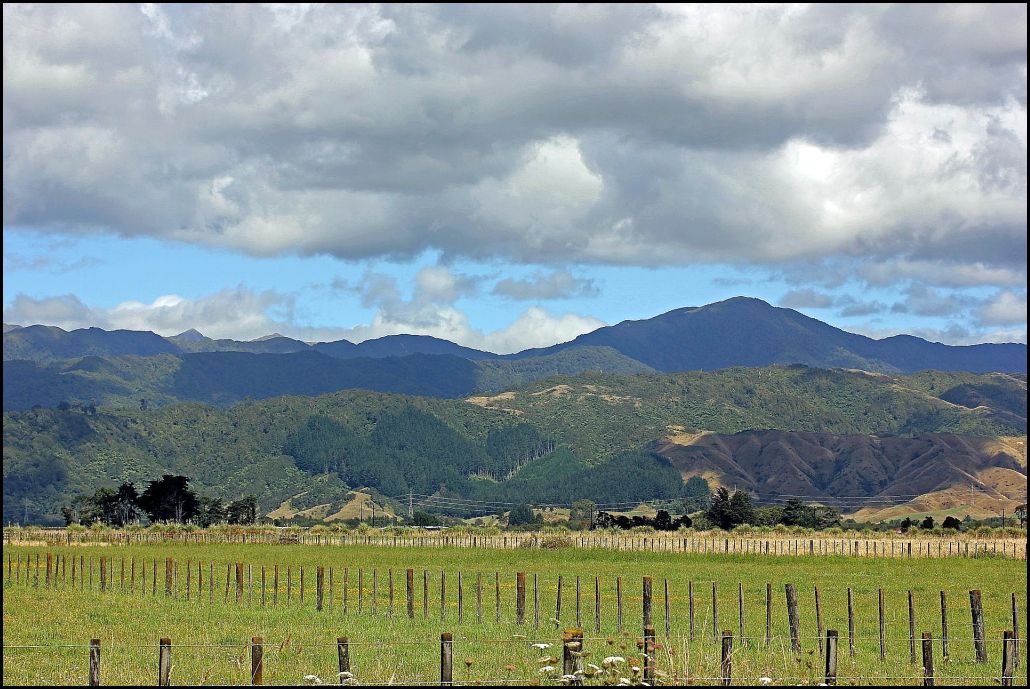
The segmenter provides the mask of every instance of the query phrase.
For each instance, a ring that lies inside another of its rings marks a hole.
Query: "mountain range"
[[[774,307],[758,299],[739,297],[701,307],[679,309],[648,319],[610,325],[550,347],[501,356],[429,336],[395,335],[354,343],[344,340],[311,344],[276,334],[248,342],[208,338],[193,329],[169,338],[149,332],[89,328],[68,332],[52,326],[4,326],[4,409],[51,406],[64,399],[126,405],[145,397],[158,405],[187,399],[226,406],[248,398],[263,398],[286,394],[320,394],[348,387],[440,397],[460,397],[501,391],[551,375],[593,371],[615,373],[671,372],[797,364],[825,368],[847,368],[891,374],[923,370],[1026,373],[1026,345],[1017,343],[949,346],[910,336],[898,336],[877,340],[844,331],[789,309]]]
[[[4,518],[17,520],[28,508],[38,520],[53,523],[73,497],[126,479],[140,483],[170,471],[189,474],[201,491],[231,499],[252,491],[266,514],[301,514],[331,520],[354,512],[357,488],[392,496],[412,491],[466,500],[567,502],[584,497],[606,502],[677,497],[680,480],[699,475],[716,484],[746,489],[767,502],[795,493],[873,518],[950,509],[981,516],[1026,502],[1026,345],[1020,344],[949,346],[907,336],[873,340],[755,299],[737,298],[606,327],[551,347],[500,356],[426,336],[397,335],[361,342],[307,343],[275,334],[249,342],[210,339],[193,329],[168,338],[149,332],[4,325]]]

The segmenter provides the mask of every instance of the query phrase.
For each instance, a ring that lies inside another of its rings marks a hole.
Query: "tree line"
[[[225,523],[240,525],[254,524],[257,519],[257,496],[249,495],[226,503],[222,498],[199,495],[189,487],[189,477],[167,474],[158,479],[149,481],[141,493],[132,482],[124,482],[116,488],[102,487],[91,495],[80,495],[61,510],[66,526],[77,524],[89,525],[97,523],[117,527],[138,523],[144,518],[152,522],[189,523],[204,527]]]

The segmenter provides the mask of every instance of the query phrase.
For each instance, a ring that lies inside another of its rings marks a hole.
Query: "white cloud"
[[[576,277],[563,269],[547,272],[538,272],[525,279],[506,278],[499,281],[493,287],[494,294],[516,300],[538,300],[567,299],[576,297],[595,296],[600,292],[593,280]]]
[[[1002,326],[1022,323],[1025,327],[1027,316],[1027,300],[1026,293],[1018,294],[1011,291],[1002,291],[992,298],[976,311],[976,321],[982,326]]]
[[[496,332],[488,334],[484,337],[485,348],[498,353],[509,353],[531,348],[543,347],[573,339],[577,336],[603,327],[605,323],[597,319],[569,313],[557,315],[543,308],[535,306],[527,309],[509,326]]]
[[[50,232],[107,232],[150,235],[264,255],[326,253],[345,258],[412,256],[433,248],[446,254],[557,265],[570,261],[647,265],[722,262],[764,265],[844,257],[875,280],[893,280],[887,261],[901,274],[1012,288],[1026,282],[1026,6],[758,6],[484,7],[462,6],[74,6],[4,6],[4,224]]]

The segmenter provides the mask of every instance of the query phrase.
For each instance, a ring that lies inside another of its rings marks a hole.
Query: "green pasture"
[[[308,675],[328,684],[337,682],[337,637],[348,636],[352,670],[359,683],[438,683],[441,631],[454,634],[454,680],[459,683],[557,684],[561,652],[561,630],[577,627],[576,588],[580,587],[579,625],[584,629],[588,665],[613,655],[627,658],[621,674],[632,679],[642,630],[642,576],[653,578],[653,620],[657,633],[659,678],[668,683],[716,684],[720,675],[720,643],[713,638],[712,585],[717,588],[718,629],[734,633],[733,683],[747,684],[767,676],[776,684],[817,684],[824,679],[813,592],[819,586],[823,628],[839,630],[839,684],[922,684],[921,663],[910,664],[907,591],[913,591],[916,634],[932,632],[938,684],[997,684],[1001,673],[1002,631],[1012,628],[1012,593],[1016,594],[1021,639],[1026,637],[1027,570],[1025,562],[993,557],[938,560],[898,560],[836,556],[792,557],[621,552],[592,549],[497,549],[282,545],[190,545],[3,548],[3,684],[83,684],[87,676],[89,639],[101,639],[101,677],[104,684],[156,684],[159,638],[172,639],[172,684],[247,684],[250,678],[250,638],[263,637],[265,684],[303,684]],[[982,590],[988,662],[975,664],[968,591]],[[791,652],[784,588],[789,582],[798,589],[802,654]],[[332,598],[322,611],[315,610],[315,567],[333,568]],[[527,574],[526,624],[515,624],[516,571]],[[226,602],[226,566],[244,562],[244,601],[237,605],[234,576]],[[885,590],[887,660],[880,661],[877,589]],[[950,660],[942,659],[940,593],[948,597]],[[854,594],[856,656],[849,657],[847,588]],[[99,591],[99,558],[114,559],[112,590]],[[164,561],[170,557],[178,562],[173,597],[164,596]],[[766,584],[773,584],[772,641],[765,644]],[[407,618],[405,569],[414,569],[414,619]],[[46,587],[45,554],[68,559]],[[76,582],[71,582],[71,559],[92,562],[92,589],[76,563]],[[616,577],[622,577],[623,631],[617,630]],[[739,639],[738,584],[743,584],[745,638]],[[600,586],[601,630],[595,630],[595,576]],[[694,590],[694,640],[690,639],[688,590]],[[558,576],[563,577],[560,621],[554,620]],[[1026,685],[1026,652],[1022,649],[1016,684]],[[670,635],[666,637],[664,587],[669,582]],[[500,622],[496,621],[495,572],[500,582]],[[423,571],[428,572],[428,612],[424,614]],[[477,614],[477,573],[482,580],[482,612]],[[265,606],[261,605],[260,572],[265,567]],[[157,596],[153,595],[152,565],[158,561]],[[279,566],[279,590],[272,592],[273,567]],[[534,579],[539,597],[539,627],[535,622]],[[445,606],[440,605],[441,575],[446,574]],[[299,599],[300,568],[305,576],[304,602]],[[392,612],[389,601],[390,571],[394,587]],[[533,642],[554,644],[548,649],[532,648]],[[146,562],[146,591],[142,586],[142,562]],[[127,576],[123,589],[121,575],[123,557]],[[459,623],[459,572],[461,576],[461,618]],[[136,580],[127,581],[135,560]],[[197,569],[204,576],[198,592]],[[186,598],[188,562],[190,597]]]

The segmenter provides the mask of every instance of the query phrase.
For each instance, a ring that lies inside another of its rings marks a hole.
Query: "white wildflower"
[[[318,685],[322,684],[321,678],[316,675],[305,675],[303,679],[309,684]]]
[[[533,643],[535,644],[531,644],[531,647],[536,649],[543,650],[551,647],[551,644],[547,643]]]
[[[605,658],[602,662],[602,666],[606,668],[610,668],[617,664],[625,663],[626,661],[624,657],[616,656],[610,656]]]
[[[543,667],[539,669],[539,673],[544,674],[549,673],[554,671],[556,669],[552,666],[548,665]]]
[[[762,685],[768,685],[772,683],[772,678],[763,676],[763,677],[758,678],[758,683]]]

